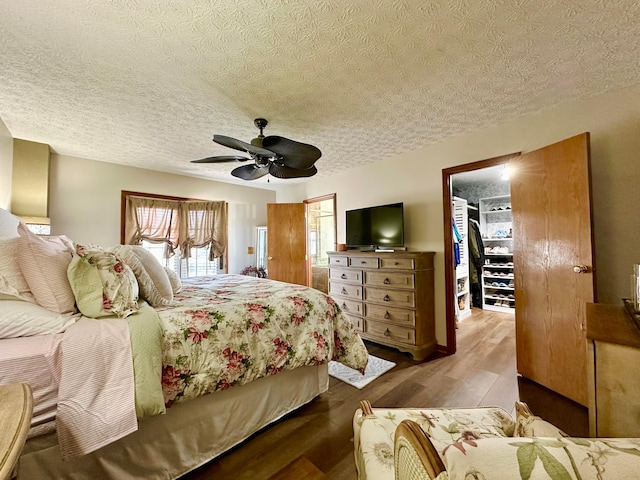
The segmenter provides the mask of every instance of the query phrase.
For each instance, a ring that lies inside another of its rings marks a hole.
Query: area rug
[[[369,355],[368,362],[364,376],[358,371],[334,361],[329,361],[329,375],[357,388],[361,389],[386,372],[393,368],[397,364],[371,355]]]

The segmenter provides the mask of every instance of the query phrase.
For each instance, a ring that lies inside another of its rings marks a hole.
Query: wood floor
[[[458,352],[454,355],[417,363],[407,354],[369,342],[367,346],[371,354],[395,362],[397,366],[360,390],[330,377],[329,390],[301,409],[255,435],[246,442],[183,478],[189,480],[217,479],[252,480],[283,480],[306,479],[354,480],[356,476],[353,449],[352,417],[361,400],[368,399],[374,407],[427,407],[497,405],[512,413],[518,395],[515,353],[515,324],[513,315],[474,309],[472,315],[460,323],[457,332]]]

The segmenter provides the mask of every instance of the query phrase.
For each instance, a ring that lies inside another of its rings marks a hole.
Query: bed
[[[76,478],[177,478],[220,455],[264,427],[313,400],[328,389],[327,363],[333,359],[363,372],[369,355],[361,339],[339,308],[327,295],[306,287],[239,275],[223,275],[180,282],[178,289],[170,276],[173,299],[162,304],[148,298],[121,302],[117,315],[87,314],[88,309],[65,311],[64,299],[51,297],[58,311],[44,313],[32,290],[16,283],[15,265],[9,263],[8,245],[20,237],[17,218],[0,209],[0,333],[9,321],[9,338],[0,338],[0,383],[28,382],[34,390],[34,413],[30,434],[16,469],[17,479]],[[86,301],[76,289],[84,287],[98,313],[119,303],[109,295],[93,296],[97,277],[94,271],[82,271],[82,282],[68,277],[78,306]],[[75,248],[70,265],[85,253],[66,238],[33,240],[37,242],[54,241],[57,249]],[[15,320],[28,317],[33,320],[47,319],[33,331]],[[140,291],[131,292],[119,285],[118,295],[141,293],[145,282],[137,275]],[[48,286],[55,282],[57,265],[46,272]],[[104,293],[114,286],[102,279]],[[124,262],[128,276],[135,270]],[[47,261],[39,257],[39,269]]]

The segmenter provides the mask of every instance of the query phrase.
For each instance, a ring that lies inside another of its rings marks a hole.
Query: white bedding
[[[126,319],[96,320],[83,317],[63,333],[0,340],[0,384],[19,382],[29,383],[34,393],[34,412],[30,436],[40,435],[54,429],[58,432],[61,454],[66,459],[89,453],[136,430],[138,426],[135,407],[135,389],[130,339]]]
[[[94,320],[84,317],[65,331],[61,345],[61,373],[56,420],[62,458],[67,459],[92,452],[137,430],[138,426],[135,407],[135,388],[131,346],[127,321],[123,319]]]
[[[37,336],[6,339],[0,340],[0,384],[19,382],[29,383],[34,394],[34,409],[32,421],[32,427],[29,436],[39,434],[55,428],[55,420],[60,374],[60,365],[57,353],[63,334],[51,334]]]

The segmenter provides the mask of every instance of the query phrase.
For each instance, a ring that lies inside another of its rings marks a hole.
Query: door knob
[[[273,260],[273,258],[274,257],[270,256],[269,255],[268,260]]]
[[[589,268],[587,266],[583,265],[574,265],[573,268],[574,273],[579,274],[583,273],[587,273],[589,270]]]

